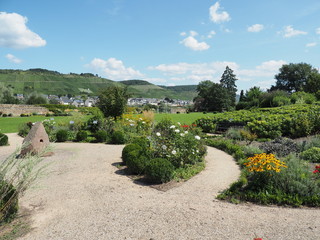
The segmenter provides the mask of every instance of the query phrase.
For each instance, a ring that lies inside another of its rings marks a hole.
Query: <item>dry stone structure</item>
[[[23,156],[29,153],[33,154],[37,154],[44,150],[49,144],[49,138],[43,125],[42,122],[36,122],[32,127],[30,131],[23,141],[23,146],[21,151],[21,155]]]
[[[25,105],[7,104],[0,104],[0,112],[2,112],[4,114],[11,114],[14,116],[20,116],[20,114],[30,114],[34,113],[43,114],[49,113],[49,111],[47,108],[38,106],[30,105]]]

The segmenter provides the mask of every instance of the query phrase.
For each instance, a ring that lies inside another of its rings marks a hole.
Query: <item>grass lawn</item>
[[[200,113],[191,113],[187,114],[183,113],[179,114],[163,114],[159,113],[155,114],[155,121],[157,122],[165,118],[168,118],[175,122],[179,122],[183,125],[184,124],[190,125],[191,124],[196,120],[203,117],[209,116],[213,116],[215,114],[211,113],[203,114],[202,112]]]
[[[32,116],[28,117],[0,117],[0,132],[3,133],[11,133],[18,132],[19,126],[27,122],[35,122],[42,121],[46,119],[49,119],[53,118],[54,119],[56,123],[60,123],[64,122],[66,123],[72,120],[74,120],[74,116],[61,116],[57,117],[57,116],[52,117],[38,116]],[[83,119],[87,120],[92,116],[83,116],[86,117]]]
[[[0,117],[0,132],[5,133],[11,133],[18,132],[19,126],[27,122],[33,122],[42,121],[45,119],[49,119],[54,118],[57,124],[58,123],[63,123],[61,122],[67,123],[72,120],[74,120],[74,116],[70,116],[64,117],[66,116],[58,117],[33,116],[29,116],[31,117]],[[168,118],[175,122],[180,122],[181,124],[185,124],[189,125],[193,123],[194,121],[200,118],[208,116],[213,116],[213,114],[211,113],[205,114],[201,113],[177,114],[164,114],[159,113],[155,114],[155,121],[157,122],[165,118]],[[84,115],[84,120],[86,121],[93,116],[86,115],[85,117]]]

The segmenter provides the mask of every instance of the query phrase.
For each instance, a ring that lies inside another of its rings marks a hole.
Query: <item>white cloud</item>
[[[313,47],[317,45],[317,43],[315,42],[311,42],[313,43],[308,43],[307,42],[306,47]]]
[[[231,20],[230,16],[229,15],[226,11],[218,12],[218,11],[220,8],[220,4],[221,3],[217,2],[215,4],[210,7],[209,12],[211,21],[216,22],[214,23],[218,23],[225,22]]]
[[[188,34],[185,32],[181,32],[180,35],[182,36],[186,36]]]
[[[261,24],[255,24],[247,28],[247,31],[250,32],[259,32],[263,30],[264,28],[265,27]]]
[[[320,35],[320,28],[317,28],[316,30],[316,34]]]
[[[0,12],[0,46],[5,47],[15,48],[19,49],[31,47],[40,47],[46,45],[46,41],[37,34],[31,31],[26,25],[28,19],[16,13],[12,13]]]
[[[86,65],[87,67],[96,72],[112,80],[126,80],[145,77],[144,76],[141,72],[130,67],[125,67],[122,61],[114,58],[109,58],[108,60],[104,60],[99,58],[94,58],[90,63]]]
[[[227,66],[228,66],[233,70],[240,82],[250,82],[254,81],[258,79],[273,79],[275,74],[278,72],[280,67],[284,64],[286,64],[286,62],[282,60],[271,60],[262,63],[259,65],[251,69],[242,69],[237,63],[224,61],[219,62],[197,63],[189,63],[163,64],[156,66],[149,67],[149,70],[153,70],[160,71],[166,79],[166,76],[170,76],[170,81],[177,82],[188,82],[197,84],[201,81],[208,80],[215,82],[219,82],[222,74]]]
[[[308,33],[300,30],[296,30],[292,28],[294,27],[290,26],[286,26],[284,29],[284,36],[285,38],[289,38],[295,36],[301,35],[305,35]]]
[[[6,57],[10,62],[19,64],[20,62],[21,64],[22,60],[18,58],[11,54],[7,54]]]
[[[182,44],[187,47],[195,51],[202,51],[206,50],[210,48],[210,44],[209,46],[206,42],[200,42],[194,37],[198,35],[198,33],[194,31],[190,31],[190,36],[187,37],[180,42],[180,44]]]
[[[207,35],[207,38],[212,38],[216,33],[216,32],[212,30],[213,31],[209,31],[211,32]]]

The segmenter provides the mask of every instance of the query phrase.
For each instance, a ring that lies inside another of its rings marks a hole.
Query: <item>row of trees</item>
[[[285,64],[279,69],[279,73],[275,75],[276,83],[268,90],[266,92],[255,86],[244,92],[242,89],[238,103],[236,106],[236,94],[237,88],[235,82],[237,79],[232,70],[227,65],[226,69],[221,77],[220,83],[214,83],[208,80],[200,82],[197,88],[198,95],[194,100],[194,111],[228,111],[235,108],[240,109],[256,107],[274,107],[296,103],[310,103],[315,102],[316,98],[320,99],[320,74],[317,69],[306,63],[289,64]]]

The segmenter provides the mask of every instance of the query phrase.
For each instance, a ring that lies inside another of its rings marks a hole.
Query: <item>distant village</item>
[[[95,106],[98,100],[98,96],[88,97],[80,96],[70,97],[66,96],[48,95],[44,95],[44,96],[48,101],[49,103],[67,105],[71,105],[77,107],[91,107]],[[128,105],[131,106],[139,106],[150,105],[157,106],[161,104],[164,104],[169,107],[186,107],[192,104],[193,102],[189,100],[184,100],[164,98],[165,99],[149,98],[129,98],[128,101]],[[16,97],[20,100],[24,101],[24,95],[22,94],[17,94]]]

